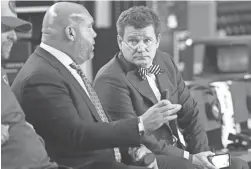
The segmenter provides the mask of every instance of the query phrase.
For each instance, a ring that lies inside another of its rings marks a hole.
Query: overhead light
[[[187,46],[191,46],[193,42],[193,40],[189,38],[189,39],[186,40],[185,43]]]

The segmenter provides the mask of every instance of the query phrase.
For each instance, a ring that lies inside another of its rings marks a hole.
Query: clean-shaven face
[[[119,37],[118,42],[121,50],[126,60],[131,63],[139,67],[148,67],[151,65],[156,53],[156,51],[159,45],[159,35],[157,40],[153,25],[151,25],[141,29],[136,29],[132,26],[126,26],[124,32],[124,37]]]

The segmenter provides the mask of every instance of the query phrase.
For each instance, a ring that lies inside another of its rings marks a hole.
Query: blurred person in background
[[[8,79],[6,74],[3,68],[1,68],[1,135],[1,167],[4,169],[18,169],[16,168],[25,169],[56,169],[61,168],[55,163],[50,161],[44,146],[44,143],[41,137],[37,135],[31,124],[26,123],[25,116],[8,83]],[[15,31],[25,32],[29,32],[32,26],[30,23],[25,21],[18,18],[15,12],[15,2],[5,0],[1,2],[1,59],[9,59],[10,51],[17,38]]]
[[[200,168],[216,169],[216,167],[209,162],[207,157],[214,154],[209,148],[207,135],[203,125],[200,120],[197,104],[191,95],[183,80],[181,75],[171,56],[158,50],[161,37],[160,32],[160,18],[150,9],[143,6],[136,6],[128,9],[121,13],[117,22],[117,40],[120,50],[113,58],[98,71],[94,81],[94,87],[105,109],[109,114],[113,120],[126,119],[134,118],[141,115],[145,112],[153,105],[164,99],[168,99],[173,107],[183,107],[177,111],[178,118],[163,125],[155,131],[144,136],[143,144],[154,153],[169,156],[175,156],[184,159]],[[249,168],[246,162],[239,159],[233,158],[231,168],[236,169]],[[184,138],[181,132],[180,127],[183,130]],[[181,161],[175,165],[182,165]]]
[[[136,166],[133,162],[129,165],[124,165],[121,150],[130,147],[139,147],[141,142],[142,132],[152,132],[171,119],[175,119],[177,115],[169,116],[170,110],[169,102],[166,99],[154,105],[140,117],[115,121],[111,121],[109,117],[104,110],[92,86],[79,66],[88,60],[93,58],[94,54],[93,52],[96,34],[93,29],[93,19],[85,7],[77,3],[65,2],[58,2],[49,8],[44,17],[42,27],[42,41],[40,45],[28,59],[18,74],[13,83],[12,88],[27,117],[28,120],[45,141],[48,154],[58,163],[76,168],[118,169],[156,168],[163,169],[192,169],[195,167],[188,163],[184,163],[178,168],[173,161],[177,163],[186,160],[175,157],[156,156],[158,165],[154,160],[149,166],[142,167]]]

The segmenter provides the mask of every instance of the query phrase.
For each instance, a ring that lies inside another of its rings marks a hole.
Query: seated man
[[[35,131],[31,125],[26,122],[25,116],[9,86],[7,76],[2,68],[1,87],[1,95],[2,99],[1,104],[1,164],[2,168],[7,169],[18,169],[55,169],[59,168],[57,164],[53,162],[50,162],[50,158],[48,156],[44,146],[44,143],[41,137],[37,135]],[[31,24],[23,20],[17,18],[16,14],[14,12],[13,2],[5,0],[1,2],[1,56],[2,60],[8,58],[10,53],[11,48],[13,44],[17,38],[14,29],[19,31],[26,32],[31,31]]]
[[[130,147],[138,147],[141,143],[141,138],[144,131],[149,132],[155,130],[168,121],[177,117],[176,115],[169,115],[171,107],[168,100],[163,100],[153,106],[141,116],[132,118],[115,121],[111,121],[104,110],[91,84],[79,66],[94,56],[93,52],[96,34],[92,27],[93,23],[93,19],[85,7],[79,4],[68,2],[58,2],[49,8],[44,16],[42,28],[42,42],[28,59],[20,71],[12,84],[12,88],[29,121],[45,141],[48,153],[57,163],[81,169],[135,169],[151,167],[153,166],[130,166],[122,163],[121,150]],[[183,159],[176,157],[157,156],[157,160],[158,166],[154,165],[155,168],[164,169],[193,169],[194,166]],[[179,167],[174,165],[179,164]]]
[[[161,38],[160,31],[160,19],[155,13],[148,8],[142,6],[138,7],[136,6],[122,12],[117,21],[117,39],[120,50],[109,62],[100,69],[96,76],[94,83],[94,87],[105,109],[114,120],[131,118],[140,116],[153,105],[164,99],[170,100],[172,104],[180,104],[183,108],[177,113],[178,119],[165,124],[154,132],[150,133],[144,137],[143,144],[156,154],[163,154],[168,156],[172,155],[187,159],[192,163],[202,168],[216,168],[208,161],[207,156],[213,154],[209,149],[207,136],[203,125],[199,119],[199,113],[197,104],[191,96],[171,56],[158,50],[157,49]],[[243,165],[247,167],[247,163],[243,162],[239,160],[232,160],[233,164],[231,168],[235,168],[236,162],[237,161],[237,165]],[[179,128],[183,129],[184,139],[179,129]]]

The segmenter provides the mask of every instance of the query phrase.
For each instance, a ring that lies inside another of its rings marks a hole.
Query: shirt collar
[[[64,66],[69,67],[70,64],[74,62],[73,61],[70,57],[71,56],[69,56],[63,52],[53,47],[42,42],[41,41],[40,47],[44,49],[50,53],[60,61]]]

